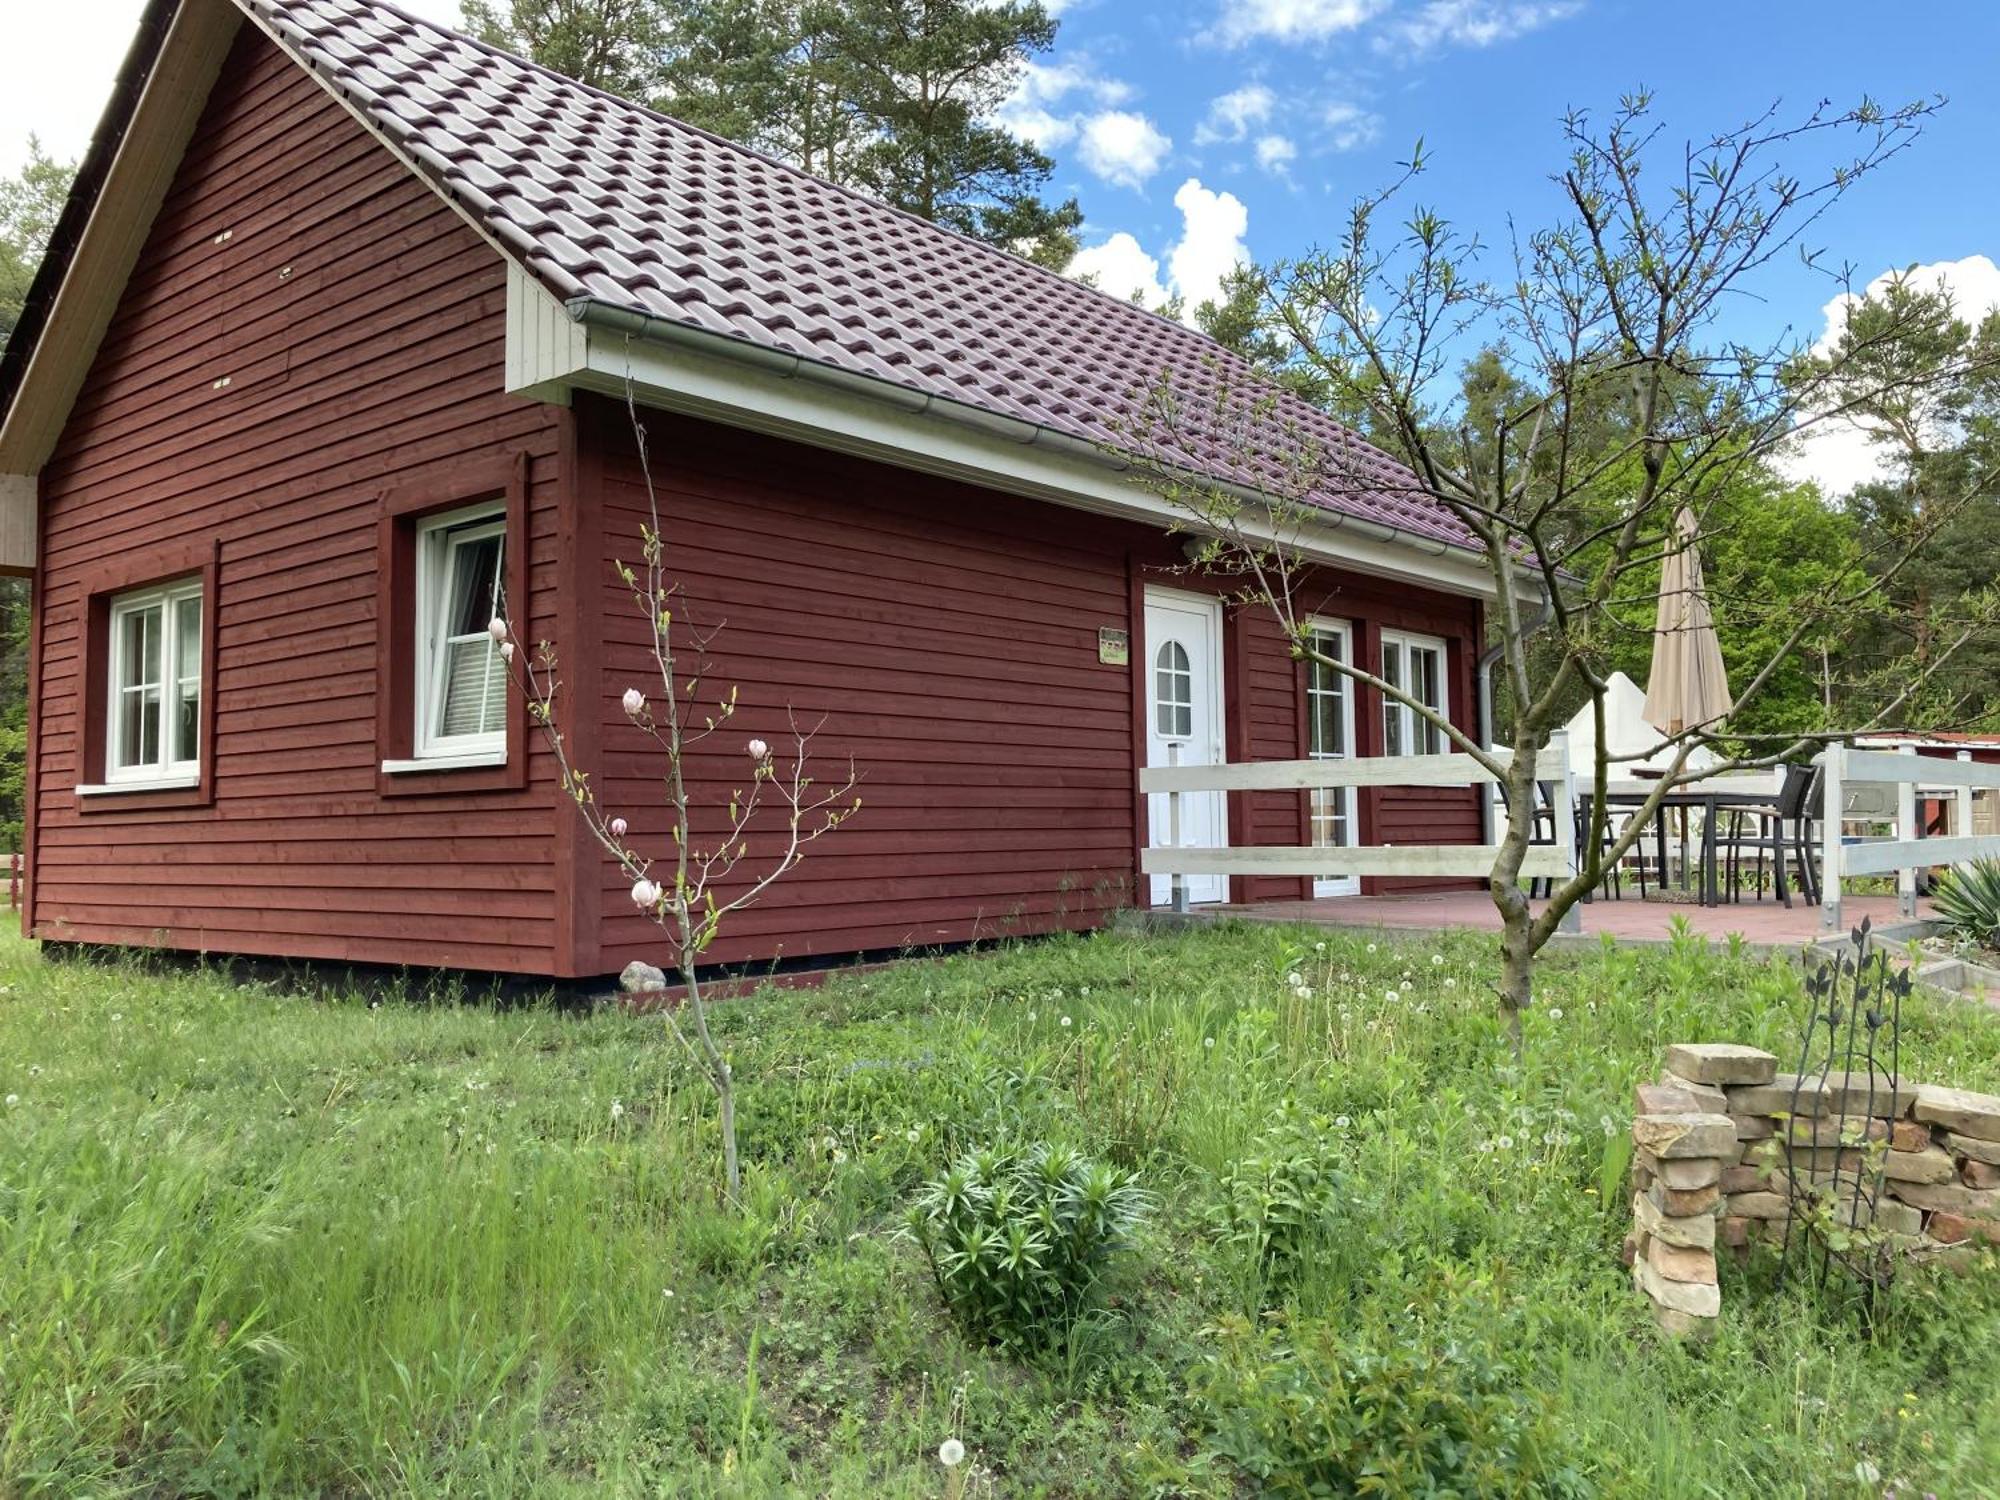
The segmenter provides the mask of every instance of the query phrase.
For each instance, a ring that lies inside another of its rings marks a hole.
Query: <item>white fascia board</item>
[[[32,575],[36,562],[38,519],[37,501],[39,484],[37,475],[0,473],[0,575]]]
[[[573,341],[552,361],[551,310],[568,311],[526,275],[510,278],[509,367],[528,375],[514,393],[545,400],[554,386],[589,390],[623,399],[629,390],[640,404],[1072,508],[1168,528],[1198,529],[1188,511],[1148,489],[1132,472],[1022,440],[1013,434],[1024,426],[995,417],[991,429],[926,413],[929,398],[879,382],[822,383],[785,374],[781,355],[767,365],[597,326],[571,324],[582,335],[581,356],[565,371],[558,366],[578,352]],[[1496,589],[1480,557],[1460,549],[1376,537],[1336,525],[1290,531],[1285,541],[1311,560],[1462,595],[1490,598]],[[548,305],[516,308],[515,299]]]

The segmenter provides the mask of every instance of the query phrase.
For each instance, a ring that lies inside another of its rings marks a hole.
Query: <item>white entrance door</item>
[[[1308,755],[1315,759],[1344,759],[1355,753],[1352,682],[1343,672],[1309,658],[1306,665]],[[1308,792],[1311,842],[1316,847],[1343,847],[1355,844],[1354,788],[1322,788]],[[1351,660],[1351,635],[1346,623],[1316,620],[1310,622],[1314,649],[1336,662]],[[1358,876],[1315,877],[1314,896],[1355,895],[1359,889]]]
[[[1222,612],[1219,600],[1150,587],[1146,592],[1145,635],[1149,766],[1218,764],[1223,761]],[[1180,795],[1180,845],[1221,848],[1227,844],[1225,793],[1211,792]],[[1184,883],[1190,903],[1226,901],[1227,878],[1219,875],[1188,875]],[[1168,796],[1156,793],[1149,799],[1150,845],[1170,844]],[[1172,878],[1157,874],[1151,879],[1151,902],[1163,906],[1171,900]]]

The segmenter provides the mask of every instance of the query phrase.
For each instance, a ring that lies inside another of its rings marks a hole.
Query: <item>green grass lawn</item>
[[[721,1208],[711,1096],[655,1018],[498,1007],[464,995],[308,997],[215,974],[46,963],[16,940],[0,958],[0,1494],[469,1494],[852,1495],[1254,1493],[1235,1457],[1327,1415],[1277,1378],[1343,1349],[1387,1372],[1385,1405],[1360,1386],[1344,1420],[1393,1424],[1426,1359],[1467,1350],[1481,1387],[1539,1433],[1551,1489],[1628,1496],[2000,1495],[2000,1300],[1992,1271],[1905,1278],[1873,1326],[1839,1289],[1773,1288],[1770,1263],[1726,1269],[1721,1337],[1687,1349],[1657,1338],[1617,1259],[1628,1217],[1606,1149],[1628,1126],[1631,1089],[1675,1039],[1793,1044],[1802,1000],[1792,971],[1695,944],[1552,958],[1519,1062],[1495,1017],[1486,939],[1437,943],[1241,927],[1179,936],[1096,935],[895,968],[726,1004],[719,1018],[741,1078],[747,1205]],[[1137,1171],[1154,1209],[1089,1317],[1025,1363],[967,1342],[899,1224],[913,1194],[963,1150],[1006,1136],[1065,1141]],[[1217,1229],[1225,1176],[1303,1139],[1336,1174],[1336,1208],[1281,1277]],[[1913,1001],[1903,1033],[1908,1076],[2000,1087],[2000,1019]],[[951,1436],[969,1457],[948,1474],[936,1451]]]

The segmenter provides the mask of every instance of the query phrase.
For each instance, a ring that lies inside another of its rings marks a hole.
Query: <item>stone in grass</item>
[[[1662,1331],[1677,1339],[1705,1340],[1714,1337],[1719,1319],[1715,1317],[1692,1315],[1661,1306],[1656,1303],[1653,1308],[1655,1318]]]
[[[1913,1114],[1917,1120],[1942,1125],[1954,1133],[1989,1141],[2000,1141],[2000,1097],[1933,1085],[1922,1085],[1917,1088]]]
[[[1706,1283],[1675,1281],[1663,1275],[1649,1260],[1635,1262],[1633,1269],[1634,1282],[1657,1306],[1694,1317],[1715,1318],[1720,1314],[1720,1288],[1713,1282]]]
[[[1934,1184],[1903,1182],[1889,1182],[1886,1189],[1898,1199],[1918,1209],[1943,1211],[1977,1217],[2000,1216],[2000,1189],[1972,1189],[1956,1183]]]
[[[1957,1168],[1959,1179],[1966,1187],[1977,1189],[1987,1189],[2000,1188],[2000,1165],[1968,1158],[1960,1162]]]
[[[634,959],[621,972],[619,982],[620,990],[628,994],[647,993],[664,989],[667,979],[660,968]]]
[[[1665,1065],[1674,1074],[1697,1083],[1716,1085],[1753,1085],[1770,1083],[1776,1075],[1777,1060],[1774,1054],[1755,1048],[1730,1044],[1676,1044],[1667,1049]]]
[[[1920,1151],[1892,1150],[1882,1154],[1881,1163],[1884,1176],[1891,1180],[1914,1183],[1941,1183],[1953,1181],[1958,1172],[1950,1154],[1941,1148],[1933,1146]]]
[[[1931,1238],[1945,1245],[1977,1240],[1993,1244],[2000,1244],[2000,1220],[1970,1217],[1956,1213],[1941,1211],[1932,1214],[1926,1229]]]
[[[1634,1144],[1662,1159],[1697,1157],[1737,1157],[1738,1145],[1733,1122],[1724,1114],[1696,1113],[1674,1113],[1636,1116],[1632,1128]]]
[[[1955,1157],[1993,1164],[2000,1164],[2000,1141],[1990,1141],[1952,1131],[1941,1131],[1939,1135],[1939,1144]]]
[[[1656,1240],[1649,1242],[1645,1257],[1660,1276],[1672,1281],[1688,1283],[1714,1283],[1718,1277],[1716,1259],[1713,1250],[1668,1245]]]
[[[1624,1237],[1621,1248],[1621,1260],[1626,1267],[1630,1268],[1644,1252],[1649,1238],[1635,1230]]]
[[[1667,1216],[1646,1193],[1634,1195],[1633,1210],[1636,1231],[1641,1237],[1673,1246],[1712,1250],[1715,1242],[1716,1226],[1714,1217],[1707,1213],[1681,1217]]]
[[[1725,1167],[1720,1160],[1712,1157],[1675,1158],[1662,1160],[1643,1150],[1635,1152],[1634,1163],[1635,1168],[1672,1189],[1685,1191],[1713,1185],[1721,1179]]]

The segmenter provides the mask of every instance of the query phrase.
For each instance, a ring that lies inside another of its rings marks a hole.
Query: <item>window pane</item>
[[[197,759],[199,749],[200,687],[197,681],[182,686],[177,704],[174,751],[171,758],[175,761],[185,762]]]
[[[1167,641],[1156,651],[1156,732],[1168,738],[1186,738],[1192,735],[1192,682],[1191,661],[1185,649],[1177,642]]]
[[[498,577],[503,537],[491,536],[476,541],[457,543],[450,550],[452,574],[444,633],[450,637],[484,632],[498,611]]]
[[[135,687],[159,683],[160,677],[160,632],[162,606],[155,606],[128,611],[121,616],[120,687]]]
[[[497,732],[504,727],[505,684],[503,659],[491,638],[483,630],[471,639],[451,641],[446,648],[446,681],[440,733],[447,736]]]
[[[176,639],[177,673],[182,680],[198,679],[201,659],[201,599],[197,596],[182,598],[176,605]]]
[[[142,690],[140,708],[138,714],[138,752],[137,763],[151,765],[158,763],[160,756],[160,715],[161,694],[157,687]]]

